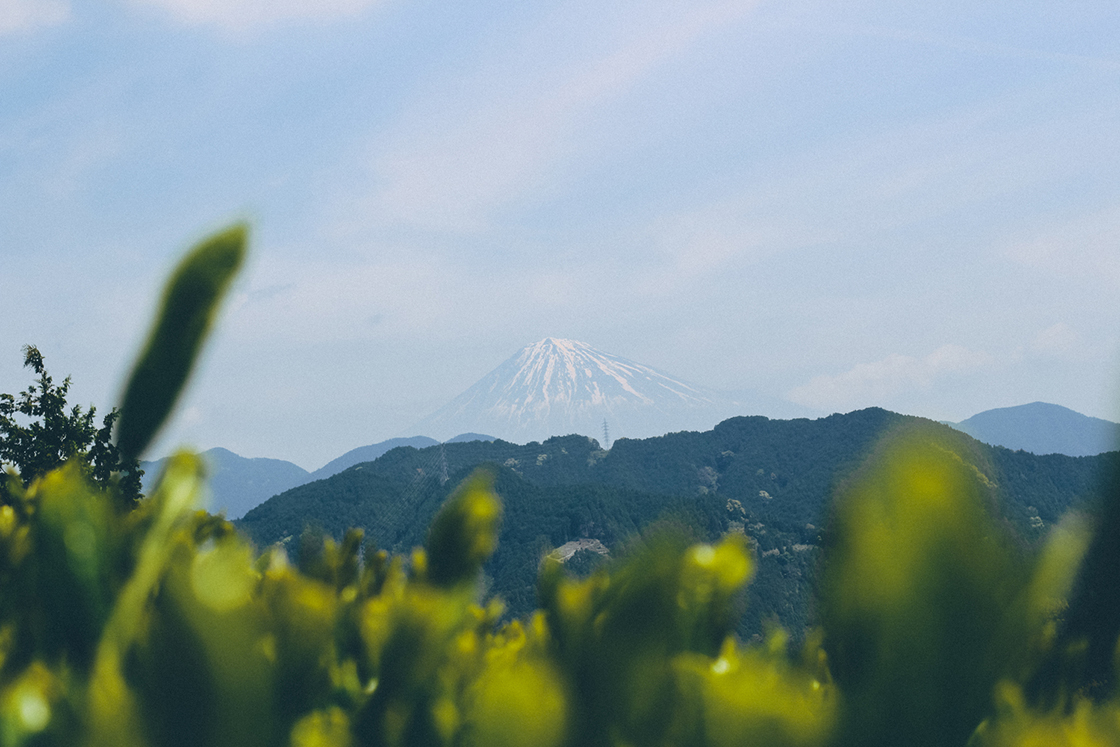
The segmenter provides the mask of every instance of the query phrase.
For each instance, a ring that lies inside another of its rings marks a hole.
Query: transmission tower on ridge
[[[609,449],[609,432],[608,425],[606,419],[604,419],[603,424],[604,441],[603,448],[605,449]]]

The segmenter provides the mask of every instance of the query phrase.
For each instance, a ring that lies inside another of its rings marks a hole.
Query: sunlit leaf
[[[246,254],[247,226],[238,224],[205,240],[183,259],[167,284],[156,323],[129,379],[122,402],[117,445],[126,458],[138,457],[153,439],[173,408],[188,378],[222,301]]]
[[[497,545],[498,530],[501,516],[501,506],[492,489],[493,477],[481,469],[465,482],[447,502],[433,521],[427,543],[428,579],[438,586],[450,586],[474,579],[482,565],[494,551]]]
[[[901,433],[888,438],[844,492],[827,562],[822,597],[825,644],[836,680],[844,695],[839,739],[841,744],[872,746],[962,744],[986,713],[992,688],[1011,662],[1013,645],[1004,630],[1005,614],[1027,581],[1007,540],[986,507],[992,503],[991,482],[966,456],[918,431]]]

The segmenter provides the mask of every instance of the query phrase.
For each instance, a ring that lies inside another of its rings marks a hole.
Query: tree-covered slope
[[[942,424],[873,408],[815,420],[776,421],[760,417],[732,418],[705,432],[683,432],[642,440],[619,439],[608,452],[586,436],[568,436],[522,445],[501,441],[448,444],[421,449],[402,447],[326,479],[301,486],[276,496],[247,514],[239,525],[260,547],[276,542],[294,543],[309,524],[337,538],[349,527],[363,527],[368,541],[400,553],[424,542],[426,528],[453,486],[480,465],[490,465],[505,509],[498,549],[484,568],[490,591],[506,600],[511,615],[522,615],[534,608],[537,567],[543,553],[577,538],[598,539],[617,556],[632,538],[651,525],[670,526],[705,541],[729,532],[747,534],[758,561],[739,633],[749,636],[760,631],[769,619],[797,633],[813,622],[812,591],[821,546],[826,540],[832,498],[887,433],[907,429],[918,431],[923,439],[963,457],[989,486],[990,509],[1031,545],[1070,508],[1096,496],[1105,468],[1116,463],[1116,453],[1092,457],[1041,456],[988,446]]]

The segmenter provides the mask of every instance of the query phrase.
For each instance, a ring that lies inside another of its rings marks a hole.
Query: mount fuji
[[[573,433],[604,439],[604,422],[610,437],[644,438],[682,430],[706,430],[730,416],[780,413],[788,417],[795,406],[755,394],[733,395],[691,384],[641,364],[600,351],[583,342],[548,337],[523,348],[452,401],[420,421],[413,429],[440,439],[469,430],[488,433],[507,441],[525,443]]]

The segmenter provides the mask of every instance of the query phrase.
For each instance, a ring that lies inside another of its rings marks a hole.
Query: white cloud
[[[1082,341],[1080,335],[1066,323],[1058,323],[1040,331],[1031,342],[1029,346],[1030,351],[1037,355],[1049,357],[1066,357],[1082,348]]]
[[[684,290],[698,280],[708,280],[731,267],[756,264],[776,255],[808,246],[820,244],[836,238],[827,228],[808,227],[786,217],[774,215],[756,194],[745,193],[726,200],[720,200],[691,210],[656,218],[637,232],[632,245],[653,248],[651,256],[661,260],[656,263],[649,263],[635,284],[635,290],[640,296],[663,295]]]
[[[641,22],[627,15],[628,26],[616,30],[604,49],[580,50],[573,60],[570,48],[542,30],[525,36],[543,49],[511,44],[516,50],[456,78],[447,86],[422,97],[396,128],[403,134],[378,151],[372,159],[375,191],[356,212],[375,216],[375,220],[457,232],[474,232],[486,229],[495,210],[515,202],[550,174],[555,179],[558,162],[588,148],[602,147],[602,132],[586,133],[588,121],[599,108],[619,96],[658,67],[698,43],[704,35],[727,26],[755,6],[754,0],[731,0],[727,2],[679,5],[670,3],[659,12],[643,13]],[[598,28],[594,34],[611,35]]]
[[[380,0],[134,0],[139,3],[158,7],[168,12],[179,22],[189,25],[208,25],[231,31],[239,31],[286,21],[329,20],[355,16],[376,4]]]
[[[0,0],[0,35],[11,33],[30,31],[39,28],[57,25],[70,19],[70,7],[66,0]]]
[[[203,423],[205,419],[202,409],[199,406],[195,405],[184,408],[178,415],[181,426],[194,426]]]
[[[1076,217],[1060,223],[1056,222],[1034,233],[1031,237],[1012,242],[1005,250],[1005,255],[1014,261],[1047,273],[1063,277],[1088,278],[1120,288],[1120,208],[1112,208]]]
[[[429,334],[451,315],[449,298],[454,291],[450,274],[436,266],[404,261],[343,265],[304,260],[298,264],[274,261],[262,287],[239,294],[231,303],[228,333],[242,342],[284,339],[302,344],[327,341],[338,344],[383,335]]]
[[[805,385],[791,389],[787,396],[790,400],[799,404],[824,410],[844,411],[867,406],[882,406],[897,395],[916,390],[927,390],[943,379],[989,365],[994,362],[990,355],[948,343],[923,358],[894,354],[875,362],[859,364],[848,371],[835,376],[822,375],[815,377]]]

